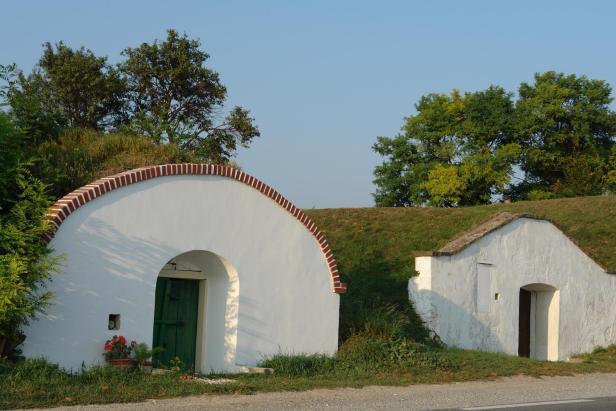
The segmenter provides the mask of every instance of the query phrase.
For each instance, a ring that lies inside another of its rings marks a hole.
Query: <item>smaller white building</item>
[[[616,343],[616,275],[609,274],[551,222],[523,215],[500,213],[487,222],[429,255],[416,257],[416,270],[420,274],[409,281],[409,295],[418,313],[445,344],[455,347],[524,356],[552,361],[568,359],[572,354],[592,351],[596,347]]]

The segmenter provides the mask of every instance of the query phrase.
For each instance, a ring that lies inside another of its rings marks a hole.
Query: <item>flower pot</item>
[[[132,368],[134,365],[134,360],[131,358],[119,358],[117,359],[109,359],[108,358],[107,363],[111,366],[119,368]]]

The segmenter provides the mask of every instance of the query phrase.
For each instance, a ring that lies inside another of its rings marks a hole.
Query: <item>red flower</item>
[[[124,336],[119,336],[118,339],[120,343],[125,344],[126,342],[126,340]]]
[[[110,351],[112,348],[111,344],[105,344],[104,349],[104,351]]]

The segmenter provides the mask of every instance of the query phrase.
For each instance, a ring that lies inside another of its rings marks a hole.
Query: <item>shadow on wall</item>
[[[200,372],[216,372],[229,371],[235,368],[238,327],[238,319],[239,281],[237,272],[230,262],[224,258],[212,252],[199,250],[193,250],[175,257],[176,262],[189,265],[202,272],[207,283],[204,312],[205,316],[203,327],[205,350],[205,361],[199,365]],[[197,347],[198,352],[204,347]]]
[[[62,226],[59,230],[70,230],[72,237],[64,236],[58,252],[66,253],[65,270],[53,278],[50,288],[55,294],[52,306],[41,320],[33,323],[28,332],[33,337],[27,340],[28,347],[25,354],[47,356],[52,361],[78,368],[83,361],[86,365],[100,362],[103,343],[110,335],[121,334],[130,339],[152,343],[156,280],[160,271],[168,261],[186,251],[168,245],[142,239],[129,238],[105,222],[90,215],[85,208],[74,214]],[[237,326],[237,293],[235,309],[226,313],[215,333]],[[108,330],[108,314],[121,314],[120,330]],[[218,337],[224,346],[236,345],[236,336],[223,331]],[[259,324],[249,318],[242,323],[246,329],[260,330]],[[52,351],[47,344],[50,339],[56,341],[58,347]],[[222,265],[231,265],[224,259],[217,262]],[[226,352],[224,361],[233,362]],[[76,358],[67,360],[62,356],[71,356]],[[83,224],[87,218],[88,225]]]
[[[474,313],[437,293],[431,290],[417,290],[412,279],[409,283],[409,297],[417,309],[417,312],[424,321],[429,329],[436,334],[447,346],[465,349],[472,349],[490,352],[505,352],[505,348],[494,329],[489,325],[484,324]]]

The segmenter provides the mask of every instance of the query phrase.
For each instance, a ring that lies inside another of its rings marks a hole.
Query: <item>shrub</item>
[[[404,338],[390,338],[365,334],[356,334],[347,340],[340,348],[336,356],[339,361],[341,367],[368,370],[382,370],[415,368],[438,369],[442,370],[458,368],[443,356],[441,349],[426,346]]]
[[[50,225],[46,218],[49,200],[45,192],[46,186],[41,182],[33,177],[24,169],[20,168],[15,178],[19,189],[19,193],[9,212],[0,216],[0,357],[15,357],[18,353],[17,347],[22,343],[25,337],[21,331],[22,327],[39,314],[43,312],[50,302],[51,294],[45,290],[45,285],[50,279],[50,275],[57,267],[58,259],[49,256],[50,251],[42,237],[50,231]]]
[[[48,141],[40,146],[39,153],[42,158],[39,172],[43,179],[52,185],[54,196],[60,197],[75,189],[102,177],[143,166],[170,163],[190,162],[196,160],[191,155],[181,151],[174,144],[158,145],[144,137],[119,133],[103,134],[89,130],[75,129],[70,129],[63,132],[57,141]]]
[[[259,365],[266,368],[273,368],[277,374],[288,376],[311,376],[333,372],[335,369],[336,359],[325,355],[286,355],[278,354],[264,360]]]

